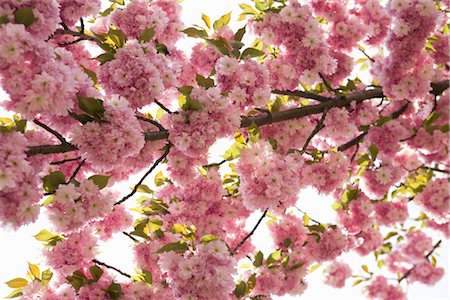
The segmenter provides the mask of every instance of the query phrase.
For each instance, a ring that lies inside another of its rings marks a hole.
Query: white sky
[[[44,218],[40,218],[37,223],[26,226],[15,232],[0,229],[0,297],[6,296],[12,290],[2,283],[16,277],[25,277],[26,271],[28,267],[27,262],[38,263],[42,262],[40,255],[42,248],[41,244],[34,239],[33,235],[45,228],[49,228],[49,224]],[[246,22],[236,22],[240,11],[239,3],[247,3],[251,1],[221,0],[185,0],[183,4],[183,19],[186,27],[195,24],[202,25],[201,12],[209,15],[213,21],[232,10],[232,20],[231,27],[235,30],[243,26]],[[345,289],[335,289],[323,284],[323,266],[306,277],[309,287],[301,297],[293,297],[289,296],[274,298],[287,300],[292,299],[321,300],[357,300],[366,298],[361,293],[362,283],[355,288],[351,287],[353,280],[348,280]],[[107,244],[107,247],[99,247],[103,251],[96,257],[100,260],[117,267],[125,272],[134,273],[130,248],[132,241],[123,235],[119,234]],[[328,198],[319,196],[314,190],[308,189],[300,194],[298,205],[312,217],[323,222],[334,222],[334,213],[331,207],[332,200]],[[420,284],[413,284],[408,289],[408,298],[415,300],[439,300],[450,299],[450,278],[447,273],[439,283],[431,287]],[[360,266],[364,264],[368,265],[370,270],[378,272],[378,268],[374,264],[374,258],[370,255],[362,260],[354,251],[341,257],[351,265],[355,274],[364,274]],[[254,244],[266,254],[273,251],[267,237],[267,228],[265,224],[258,229],[253,237]],[[438,265],[443,266],[448,272],[449,268],[449,250],[448,241],[446,240],[441,248],[436,251],[441,255],[437,257]],[[212,151],[212,161],[219,161],[218,155],[224,153],[226,145],[216,145]],[[133,184],[139,176],[134,176],[129,182],[120,186],[122,195],[128,192],[127,188]],[[247,224],[248,228],[252,227],[261,213],[257,213],[249,219]],[[181,48],[186,49],[194,44],[193,39],[178,44]],[[5,99],[6,95],[0,91],[0,101]],[[153,175],[146,182],[149,186],[153,180]],[[133,198],[129,202],[129,207],[134,205]],[[434,236],[435,241],[439,238]]]

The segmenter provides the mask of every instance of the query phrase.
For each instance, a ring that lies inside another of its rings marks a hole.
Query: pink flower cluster
[[[265,264],[257,269],[256,283],[251,295],[255,296],[260,295],[268,297],[272,295],[276,295],[280,296],[288,294],[291,295],[300,295],[307,289],[307,283],[305,277],[307,274],[308,267],[310,263],[301,252],[295,250],[289,254],[289,261],[285,266],[279,265],[275,265],[270,268]]]
[[[97,14],[101,7],[101,0],[58,0],[60,7],[60,11],[61,9],[60,15],[62,20],[66,25],[71,26],[75,24],[80,18],[89,16],[93,16]]]
[[[41,170],[41,165],[28,162],[25,152],[29,143],[26,137],[20,133],[13,131],[14,132],[0,133],[0,142],[1,146],[0,155],[0,224],[4,224],[11,225],[16,228],[22,225],[33,222],[38,218],[39,208],[38,202],[42,195],[40,190],[41,186],[41,182],[38,175]]]
[[[381,5],[379,1],[375,0],[356,0],[357,7],[351,12],[363,22],[366,27],[366,38],[365,42],[373,46],[378,44],[384,40],[388,32],[389,27],[391,20],[385,8]]]
[[[345,286],[345,281],[352,275],[352,271],[348,264],[336,261],[334,261],[328,266],[326,270],[327,274],[325,279],[325,283],[336,288],[341,288]]]
[[[306,241],[307,235],[306,237],[307,232],[303,225],[301,219],[293,215],[289,214],[283,214],[281,218],[280,222],[275,223],[271,223],[269,226],[270,231],[275,243],[276,248],[287,248],[286,245],[287,243],[289,247],[302,247],[304,242]]]
[[[408,146],[412,147],[420,157],[427,162],[440,162],[447,163],[448,159],[448,153],[447,151],[449,143],[449,138],[448,134],[440,130],[435,130],[431,133],[424,128],[420,127],[415,135],[412,139],[408,140]],[[448,94],[441,97],[448,97]],[[445,112],[444,116],[448,114]]]
[[[414,198],[414,202],[422,207],[433,219],[439,223],[449,221],[450,217],[450,204],[449,187],[447,179],[442,178],[438,178],[430,181],[421,193],[420,193]]]
[[[360,182],[359,186],[362,192],[366,194],[370,199],[380,199],[384,197],[391,187],[394,184],[400,180],[406,172],[400,166],[396,166],[389,163],[387,163],[376,169],[368,169],[362,174],[360,178]]]
[[[374,71],[383,87],[383,93],[387,96],[395,100],[412,99],[425,97],[428,93],[432,75],[433,75],[432,65],[432,61],[423,50],[426,39],[435,28],[439,14],[435,7],[434,1],[430,0],[414,0],[410,1],[396,0],[392,0],[388,2],[389,11],[394,21],[393,28],[389,32],[386,44],[390,54],[384,60],[377,58]]]
[[[197,246],[195,252],[186,252],[182,254],[177,254],[173,252],[164,253],[160,256],[159,265],[167,277],[167,281],[173,290],[173,294],[176,299],[191,299],[206,300],[213,299],[220,295],[221,299],[233,299],[231,295],[235,288],[233,277],[235,270],[236,261],[229,253],[226,244],[218,239],[205,244],[201,244]]]
[[[114,197],[111,192],[101,192],[92,180],[86,179],[80,183],[78,187],[71,183],[59,186],[54,196],[54,200],[48,207],[48,215],[51,222],[55,229],[59,232],[69,233],[78,230],[91,220],[106,216],[111,210]]]
[[[301,172],[302,183],[306,185],[310,185],[317,189],[320,193],[327,194],[342,186],[346,180],[350,166],[349,159],[341,152],[335,152],[324,156],[324,157],[320,162],[309,164],[305,164]]]
[[[356,235],[357,240],[363,240],[357,246],[354,250],[360,255],[363,256],[367,255],[376,250],[382,245],[383,241],[383,237],[379,230],[372,227],[370,227]]]
[[[435,266],[425,259],[424,261],[416,264],[415,265],[411,273],[408,277],[411,282],[420,282],[427,285],[433,285],[439,281],[444,275],[444,269],[440,267]]]
[[[20,9],[27,8],[32,8],[34,19],[33,23],[25,29],[34,37],[43,40],[47,39],[57,28],[61,20],[59,16],[59,8],[57,0],[28,0],[24,1],[4,0],[0,4],[0,17],[6,17],[10,23],[14,23],[15,17],[15,12]]]
[[[363,144],[370,148],[371,144],[376,146],[378,150],[378,155],[382,158],[389,161],[400,151],[401,147],[399,141],[400,140],[407,137],[409,133],[401,123],[399,120],[392,120],[380,126],[373,127],[369,130],[367,135],[364,140]]]
[[[370,284],[367,288],[368,295],[370,299],[385,300],[407,300],[406,296],[399,286],[393,285],[388,284],[387,279],[382,276],[378,276],[374,279],[372,279]]]
[[[357,42],[363,38],[366,32],[366,29],[359,18],[347,11],[347,1],[321,0],[314,0],[311,5],[317,15],[325,16],[326,20],[332,22],[330,30],[330,35],[327,41],[330,47],[336,50],[350,50],[356,46]]]
[[[350,117],[350,115],[346,108],[334,108],[327,112],[326,118],[324,124],[324,128],[320,131],[319,135],[327,141],[330,145],[337,146],[346,142],[350,140],[357,135],[359,132],[353,121]]]
[[[194,78],[196,73],[206,77],[208,77],[212,72],[215,66],[217,61],[220,57],[220,55],[213,46],[209,45],[205,45],[204,43],[198,43],[192,48],[192,52],[190,58],[189,64],[185,67],[195,74],[190,78]]]
[[[250,210],[254,210],[259,209],[263,210],[267,209],[279,211],[283,211],[286,208],[295,204],[297,199],[297,194],[300,188],[299,176],[299,172],[303,162],[299,156],[295,154],[286,156],[281,155],[274,152],[270,144],[265,141],[259,141],[258,143],[252,144],[247,148],[242,150],[240,159],[237,165],[237,171],[241,177],[240,190],[242,194],[245,207]]]
[[[139,108],[152,103],[156,99],[160,99],[163,95],[164,91],[176,85],[177,81],[176,76],[177,70],[168,57],[157,53],[154,47],[149,44],[139,44],[136,39],[127,42],[125,46],[117,50],[114,60],[107,62],[101,66],[99,75],[102,85],[107,92],[125,97],[129,102],[130,108]]]
[[[359,193],[357,198],[352,201],[349,205],[347,210],[338,210],[338,221],[348,232],[353,233],[357,233],[361,231],[366,229],[373,224],[373,219],[370,215],[372,214],[373,210],[373,205],[367,197],[363,193]]]
[[[91,232],[90,229],[85,229],[78,232],[68,234],[64,240],[59,242],[54,246],[44,250],[44,255],[49,266],[56,271],[62,276],[70,275],[77,270],[82,268],[87,267],[91,264],[91,260],[95,257],[97,249],[97,240]]]
[[[174,223],[184,224],[188,226],[193,225],[197,228],[196,235],[201,236],[208,234],[218,236],[225,240],[229,237],[233,241],[233,235],[241,231],[241,226],[244,226],[245,220],[248,217],[249,213],[239,201],[233,201],[230,199],[223,199],[223,190],[220,175],[217,170],[209,169],[206,177],[198,173],[187,182],[180,186],[175,187],[170,184],[157,192],[157,197],[171,203],[168,210],[171,213],[163,216],[164,224],[167,228],[171,228]]]
[[[396,201],[394,202],[377,202],[374,207],[375,207],[375,215],[377,224],[387,226],[392,226],[398,223],[402,223],[406,221],[408,217],[408,210],[407,203],[400,201]]]
[[[347,245],[347,240],[346,236],[342,233],[340,229],[330,227],[326,229],[323,233],[316,233],[320,235],[320,241],[316,235],[310,235],[308,238],[308,243],[305,250],[306,250],[308,254],[314,261],[321,262],[335,259],[337,257],[342,254],[345,249]]]
[[[219,58],[216,64],[217,75],[216,76],[218,84],[222,92],[229,92],[230,101],[243,109],[254,106],[263,107],[270,101],[271,90],[268,82],[269,74],[266,67],[253,60],[247,60],[241,63],[235,58],[224,56]]]
[[[112,23],[124,32],[130,38],[138,39],[145,29],[154,28],[155,32],[154,39],[160,43],[164,43],[168,46],[173,46],[176,41],[180,36],[180,30],[182,29],[183,25],[180,20],[180,5],[175,1],[162,0],[154,1],[150,3],[144,0],[133,0],[122,10],[117,10],[112,14],[111,19]]]
[[[238,129],[240,125],[240,118],[239,109],[230,104],[229,99],[221,95],[219,89],[215,88],[206,89],[199,87],[193,89],[190,94],[190,98],[200,103],[200,110],[193,110],[181,111],[177,114],[172,114],[163,120],[163,125],[169,129],[169,138],[178,150],[182,151],[186,156],[194,158],[205,158],[209,147],[219,138],[232,135],[234,131]]]
[[[284,155],[291,149],[301,149],[310,133],[314,130],[314,125],[308,117],[304,117],[298,119],[285,121],[272,124],[266,126],[260,127],[261,136],[268,139],[271,138],[277,141],[276,153],[277,152]],[[283,106],[281,109],[281,111],[297,107],[294,103]]]
[[[54,49],[46,43],[36,39],[26,31],[23,25],[6,24],[0,27],[0,72],[2,79],[2,86],[11,98],[6,104],[6,108],[22,113],[25,117],[33,118],[40,113],[65,116],[74,106],[77,94],[88,94],[92,88],[92,82],[75,62],[71,53],[63,49]]]
[[[314,17],[310,8],[306,5],[300,5],[297,1],[293,1],[283,8],[279,14],[271,12],[267,12],[261,22],[256,22],[252,23],[252,27],[257,34],[261,36],[264,43],[280,46],[282,50],[277,58],[266,63],[269,70],[271,81],[271,86],[278,89],[295,89],[301,81],[309,85],[314,83],[320,80],[319,72],[325,75],[332,75],[336,70],[337,62],[330,54],[327,46],[325,42],[324,33],[319,23]]]
[[[79,148],[81,153],[88,161],[93,163],[95,170],[102,171],[109,171],[125,161],[129,157],[136,156],[143,147],[145,142],[141,127],[134,115],[133,111],[129,108],[126,100],[114,94],[111,99],[103,103],[105,111],[104,114],[106,122],[102,123],[94,122],[89,122],[83,126],[80,126],[74,129],[72,138],[74,143]]]

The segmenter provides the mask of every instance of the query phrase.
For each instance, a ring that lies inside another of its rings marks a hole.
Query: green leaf
[[[120,48],[124,46],[127,40],[126,34],[121,30],[116,29],[112,29],[110,28],[107,35],[114,43],[116,47]]]
[[[281,259],[281,250],[277,250],[277,251],[271,253],[267,259],[266,263],[268,267],[270,267],[277,261]]]
[[[243,59],[257,57],[261,56],[265,54],[264,52],[255,48],[248,48],[244,50],[241,56],[241,59]]]
[[[72,285],[75,290],[78,290],[89,282],[88,278],[80,271],[75,271],[71,276],[67,276],[66,278],[68,282]]]
[[[6,16],[1,16],[0,19],[0,25],[9,23],[9,21],[8,16],[4,15]]]
[[[162,228],[163,224],[163,221],[160,219],[151,219],[153,220],[149,220],[148,224],[151,231],[154,232]]]
[[[17,24],[22,24],[26,26],[24,27],[30,27],[28,26],[32,25],[35,20],[35,15],[34,17],[33,9],[30,7],[23,7],[25,8],[21,8],[15,11],[14,16],[14,22]]]
[[[162,172],[163,171],[160,171],[155,175],[154,182],[157,187],[164,185],[167,181],[167,177],[164,176]]]
[[[148,28],[144,29],[139,38],[139,41],[146,42],[150,42],[153,37],[154,37],[155,33],[155,29],[153,26],[152,28]]]
[[[224,15],[214,22],[213,26],[214,30],[218,30],[229,23],[231,18],[231,12],[228,13]]]
[[[18,289],[14,290],[7,296],[4,298],[9,298],[7,299],[19,297],[23,295],[22,289]]]
[[[168,49],[166,45],[160,43],[156,43],[155,46],[155,50],[156,48],[157,53],[161,54],[168,55],[169,53]]]
[[[202,19],[209,30],[211,27],[211,22],[210,17],[202,13]]]
[[[246,32],[246,26],[245,26],[241,28],[236,32],[236,33],[234,37],[235,42],[236,41],[240,41],[238,42],[242,41],[242,39],[244,35]]]
[[[222,156],[225,160],[231,160],[235,159],[239,157],[242,150],[243,149],[247,146],[246,145],[241,143],[235,142],[230,147]]]
[[[51,173],[50,174],[43,177],[43,187],[46,192],[53,193],[57,189],[60,184],[65,184],[66,182],[65,174],[60,171],[55,171]]]
[[[100,190],[106,187],[111,176],[112,175],[93,175],[88,178],[88,179],[93,181],[97,186]]]
[[[309,269],[309,273],[311,273],[315,271],[317,269],[323,264],[319,263],[317,264],[316,264],[310,267]]]
[[[235,291],[234,289],[234,294],[237,298],[241,298],[245,296],[246,292],[246,285],[245,281],[240,281],[236,286]]]
[[[152,273],[149,271],[145,269],[143,269],[142,272],[143,278],[145,283],[146,283],[151,286],[152,284]]]
[[[170,243],[165,245],[158,250],[157,253],[162,253],[167,252],[174,251],[177,253],[183,253],[188,250],[190,249],[184,241],[178,241],[180,242]]]
[[[372,144],[368,149],[370,156],[372,160],[375,160],[378,154],[378,149],[376,145],[374,144]]]
[[[50,281],[53,275],[52,271],[49,269],[42,271],[41,277],[41,281],[42,285],[47,285]]]
[[[206,235],[201,238],[201,243],[206,244],[212,241],[214,241],[220,239],[216,236],[212,235]]]
[[[63,238],[61,235],[55,234],[45,229],[42,229],[38,234],[34,235],[35,239],[39,241],[48,243],[49,246],[53,246],[56,245],[57,242],[63,240]]]
[[[22,278],[17,278],[10,280],[6,282],[5,283],[11,288],[20,288],[24,287],[28,285],[28,281],[26,279]]]
[[[362,265],[361,267],[365,272],[370,274],[370,272],[367,265]]]
[[[120,284],[113,282],[107,287],[109,288],[103,290],[108,293],[111,298],[111,299],[116,300],[120,298],[120,297],[123,293]]]
[[[346,189],[342,197],[342,202],[347,203],[355,199],[358,195],[358,189]]]
[[[359,279],[355,281],[352,286],[354,287],[355,286],[361,283],[362,282],[364,281],[361,279]]]
[[[108,0],[111,2],[116,3],[120,5],[124,5],[125,3],[125,1],[123,0]]]
[[[211,45],[215,47],[216,49],[220,54],[230,56],[230,50],[231,46],[227,40],[221,37],[220,37],[216,39],[206,39],[206,42]]]
[[[262,252],[260,251],[258,251],[255,256],[254,259],[253,264],[256,268],[260,267],[263,263],[263,261],[264,257]]]
[[[392,237],[397,235],[397,232],[391,231],[393,232],[389,232],[384,238],[384,240],[387,240]]]
[[[249,278],[247,281],[247,285],[246,292],[248,294],[254,289],[256,282],[256,273],[253,273]]]
[[[79,107],[85,112],[97,119],[102,119],[103,117],[104,110],[103,101],[99,99],[93,98],[83,98],[85,97],[78,96]]]
[[[100,279],[103,274],[103,270],[99,267],[95,265],[89,268],[89,271],[92,276],[93,280],[96,282]]]
[[[208,37],[208,33],[203,29],[199,29],[192,27],[190,27],[183,30],[181,31],[184,33],[189,37],[196,38],[200,38],[205,39]]]
[[[95,59],[99,61],[102,66],[105,63],[114,59],[114,54],[112,53],[107,52],[107,53],[100,54],[100,55],[95,58]]]
[[[155,193],[147,186],[148,185],[142,184],[138,186],[137,192],[138,192],[150,194],[151,194]]]
[[[198,85],[205,88],[206,89],[210,88],[214,86],[214,80],[210,78],[206,78],[201,75],[197,74],[196,75],[196,81]]]

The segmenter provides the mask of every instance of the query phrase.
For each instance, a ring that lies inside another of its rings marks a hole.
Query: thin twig
[[[140,241],[132,236],[132,235],[125,231],[121,232],[126,236],[133,240],[134,242],[138,242]]]
[[[67,182],[68,185],[73,179],[74,181],[77,174],[78,174],[82,167],[85,163],[86,160],[82,160],[77,167],[70,178]]]
[[[80,31],[83,35],[85,32],[85,27],[83,18],[80,18]]]
[[[306,212],[302,210],[298,207],[295,205],[293,206],[300,212],[305,215],[307,215],[307,213]],[[321,224],[320,222],[312,218],[308,215],[308,218],[315,223],[319,225]]]
[[[161,157],[157,159],[147,172],[144,175],[134,187],[132,191],[118,202],[114,203],[114,205],[118,205],[124,202],[131,197],[136,193],[139,187],[143,182],[145,179],[158,165],[160,163],[166,158],[169,153],[172,146],[171,142],[165,146],[166,149]]]
[[[111,269],[128,278],[130,278],[132,277],[128,274],[114,267],[107,264],[96,259],[93,259],[92,262],[98,265],[103,266],[109,269]]]
[[[209,168],[222,165],[223,164],[228,160],[223,159],[225,160],[220,161],[222,162],[207,164],[209,165],[204,165],[201,167],[205,168]]]
[[[51,165],[60,165],[70,162],[76,161],[82,158],[80,157],[82,156],[78,156],[78,157],[66,159],[59,161],[50,162]]]
[[[168,113],[171,114],[177,113],[178,112],[173,112],[166,107],[166,106],[156,99],[153,101],[162,109]]]
[[[143,121],[150,123],[155,126],[162,131],[167,131],[161,124],[153,120],[142,116],[136,115],[135,116],[136,118]]]
[[[36,119],[34,119],[33,122],[37,125],[49,132],[53,135],[63,144],[68,144],[68,143],[64,137],[58,132],[55,130],[51,128],[47,125],[43,123]]]
[[[236,245],[236,247],[231,250],[230,255],[233,256],[236,252],[246,241],[246,240],[252,236],[262,221],[265,216],[266,216],[268,209],[266,209],[251,231]]]
[[[311,133],[307,138],[301,150],[300,149],[300,154],[302,154],[306,151],[307,147],[314,136],[324,127],[324,123],[326,118],[327,112],[327,110],[324,110],[324,111],[321,118],[317,124],[314,129]]]

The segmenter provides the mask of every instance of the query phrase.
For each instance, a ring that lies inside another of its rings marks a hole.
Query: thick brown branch
[[[266,209],[263,213],[259,220],[257,222],[254,227],[238,244],[238,245],[231,250],[230,254],[233,256],[237,251],[246,241],[248,239],[252,236],[266,215],[268,210]]]
[[[272,93],[274,94],[292,96],[310,99],[317,100],[317,101],[322,102],[330,101],[331,99],[327,97],[314,93],[305,91],[300,91],[294,90],[296,91],[284,90],[273,90]]]
[[[132,191],[127,195],[113,205],[118,205],[124,202],[135,194],[140,186],[148,175],[166,158],[169,153],[172,146],[173,145],[169,143],[164,147],[166,148],[162,156],[155,161],[154,163],[134,187]]]
[[[32,156],[42,154],[51,154],[64,153],[77,150],[79,149],[75,146],[71,144],[67,143],[68,144],[54,145],[42,145],[29,147],[29,150],[26,152],[27,156]]]

